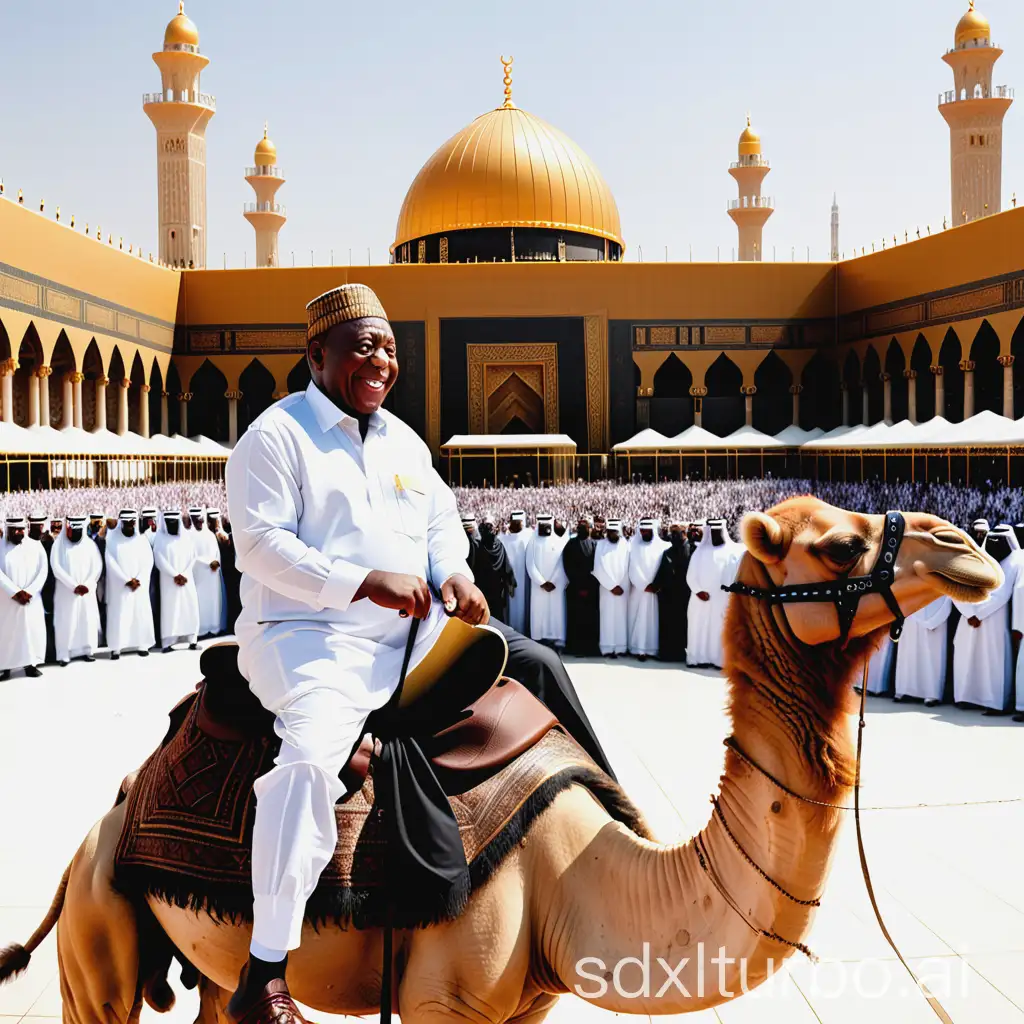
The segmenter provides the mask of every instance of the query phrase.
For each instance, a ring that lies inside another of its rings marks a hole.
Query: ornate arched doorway
[[[793,376],[791,370],[773,350],[768,353],[755,372],[754,383],[756,390],[752,401],[753,425],[756,430],[774,436],[792,424],[792,396],[789,390],[793,384]]]
[[[654,375],[654,393],[650,401],[650,427],[669,437],[676,436],[694,423],[693,399],[690,393],[693,381],[692,374],[685,364],[672,352]],[[639,367],[635,367],[638,388],[640,373]]]
[[[743,426],[745,421],[745,404],[742,392],[743,380],[741,371],[733,361],[723,352],[708,369],[705,378],[705,384],[708,393],[702,404],[702,427],[720,436],[725,436]]]

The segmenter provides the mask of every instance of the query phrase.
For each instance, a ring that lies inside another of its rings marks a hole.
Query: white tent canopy
[[[0,422],[0,455],[61,456],[102,459],[107,458],[146,459],[176,457],[204,457],[227,458],[231,450],[206,437],[195,440],[180,436],[155,435],[149,438],[131,432],[121,435],[105,430],[89,432],[73,427],[60,430],[47,426],[25,428],[9,423]]]
[[[566,434],[480,434],[478,435],[454,435],[441,447],[449,448],[493,450],[498,449],[522,449],[569,448],[575,451],[576,443]]]
[[[648,450],[658,450],[665,449],[670,443],[666,436],[655,430],[646,428],[627,440],[613,446],[613,452],[630,452]]]

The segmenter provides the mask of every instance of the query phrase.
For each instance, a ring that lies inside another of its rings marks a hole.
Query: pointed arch
[[[862,391],[860,359],[855,351],[851,349],[847,355],[843,365],[842,384],[848,395],[847,401],[848,409],[847,417],[848,421],[845,425],[854,425],[862,422]]]
[[[9,334],[1,318],[0,320],[0,362],[5,362],[13,356]]]
[[[1003,372],[999,363],[1000,347],[999,338],[989,321],[985,319],[980,326],[971,345],[969,360],[974,363],[973,377],[974,413],[986,410],[1001,414],[1003,410]]]
[[[34,324],[30,322],[18,344],[16,359],[18,364],[12,383],[14,414],[14,422],[22,426],[29,426],[30,401],[29,396],[31,379],[39,367],[44,365],[42,344]]]
[[[764,433],[771,435],[777,434],[792,423],[792,396],[789,389],[793,384],[793,375],[791,369],[774,351],[769,351],[754,373],[754,385],[757,390],[753,397],[753,426]]]
[[[308,387],[311,377],[307,359],[304,354],[303,357],[294,365],[287,378],[287,387],[289,393],[293,393],[303,391]]]
[[[149,423],[151,436],[161,432],[161,420],[162,398],[164,390],[164,379],[159,363],[154,357],[149,376],[150,391],[147,397],[149,404]]]
[[[925,422],[935,416],[935,395],[934,376],[930,369],[932,356],[930,344],[923,335],[919,334],[912,349],[910,369],[916,374],[916,379],[912,381],[916,396],[916,412],[918,422]]]
[[[682,432],[694,423],[693,399],[690,392],[693,381],[692,372],[675,353],[671,353],[654,374],[654,394],[650,401],[650,427],[670,437]],[[640,367],[634,363],[636,386],[640,386]]]
[[[148,401],[148,396],[141,390],[147,382],[147,377],[140,351],[136,350],[132,363],[130,377],[132,386],[129,390],[129,430],[136,433],[141,433],[141,409],[143,401]]]
[[[964,387],[963,372],[960,368],[960,362],[964,357],[960,339],[954,328],[948,328],[940,348],[938,364],[943,370],[944,404],[944,417],[952,422],[958,422],[963,419],[964,405]]]
[[[172,359],[167,375],[166,388],[168,395],[168,431],[172,435],[180,432],[180,397],[182,393],[182,385],[177,367]]]
[[[865,354],[862,376],[864,388],[867,394],[867,424],[873,424],[878,422],[883,418],[884,406],[883,383],[881,379],[882,366],[878,353],[874,346],[869,346]]]
[[[127,371],[122,353],[119,346],[115,345],[109,361],[108,377],[110,382],[106,388],[106,416],[107,428],[112,431],[116,430],[118,423],[118,414],[119,394],[122,388],[122,382],[127,376]]]
[[[891,422],[899,422],[908,418],[909,407],[908,382],[903,373],[907,369],[905,354],[896,339],[892,338],[886,351],[884,371],[890,378],[889,382],[891,407]]]
[[[702,427],[723,437],[742,427],[745,421],[745,402],[741,391],[743,380],[741,369],[723,352],[711,365],[706,372],[705,379],[708,395],[703,401]]]
[[[225,394],[228,388],[226,376],[207,358],[193,375],[189,386],[193,397],[189,404],[188,415],[188,430],[190,436],[204,435],[218,441],[226,441],[228,437],[228,401]]]
[[[808,430],[817,427],[827,431],[839,426],[842,416],[842,406],[840,388],[840,369],[836,360],[830,352],[818,351],[808,362],[801,375],[802,392],[800,398],[800,427]]]
[[[1010,354],[1014,357],[1013,370],[1014,418],[1018,419],[1024,416],[1024,318],[1022,318],[1012,336],[1010,350]]]
[[[67,376],[77,371],[77,362],[69,340],[65,332],[61,330],[56,340],[50,359],[50,374],[41,385],[48,387],[50,421],[48,425],[58,429],[64,424],[64,401],[66,394],[64,383]],[[72,422],[69,415],[68,422]]]
[[[253,359],[243,371],[239,379],[239,389],[241,393],[238,410],[238,431],[240,437],[249,426],[273,401],[273,396],[276,386],[273,374],[257,359]]]

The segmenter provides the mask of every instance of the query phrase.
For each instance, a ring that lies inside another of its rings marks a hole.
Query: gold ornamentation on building
[[[118,310],[117,316],[118,332],[129,335],[137,338],[139,331],[139,320],[135,317]]]
[[[916,370],[905,369],[902,373],[904,379],[909,380],[916,380],[918,375]]]
[[[1005,289],[1002,284],[933,299],[929,303],[929,311],[931,319],[940,319],[1002,305],[1005,300]]]
[[[501,369],[502,364],[522,364],[536,366],[539,372],[538,378],[542,391],[538,393],[543,405],[544,433],[558,433],[558,402],[557,345],[553,343],[496,345],[472,344],[466,346],[469,414],[469,432],[474,433],[488,433],[488,401],[501,384],[507,382],[508,374],[503,381],[498,374],[490,379],[502,381],[489,393],[487,374]]]
[[[230,401],[239,401],[242,397],[242,392],[238,390],[229,390],[225,392],[224,397]]]
[[[638,347],[645,346],[647,343],[648,332],[646,327],[634,327],[634,345]]]
[[[426,263],[426,243],[425,239],[420,239],[417,244],[417,255],[419,263]]]
[[[53,372],[52,367],[44,365],[41,365],[34,370],[33,375],[42,380],[49,378]]]
[[[804,391],[804,386],[795,384],[790,386],[789,391],[790,395],[799,395]]]
[[[235,347],[239,350],[280,349],[301,351],[305,349],[306,341],[306,333],[302,330],[267,330],[265,331],[239,331],[235,333]]]
[[[756,325],[751,327],[751,344],[785,345],[789,340],[789,328],[785,326],[774,326]]]
[[[443,264],[448,264],[448,253],[449,249],[448,242],[448,237],[445,235],[440,238],[439,245],[439,262]]]
[[[60,291],[47,287],[45,291],[45,308],[49,311],[65,317],[80,320],[81,316],[81,300]]]
[[[932,365],[928,368],[932,374],[937,377],[940,377],[944,375],[944,367],[940,365]]]
[[[6,274],[0,274],[0,299],[6,299],[26,305],[40,307],[40,286],[32,282]]]
[[[1015,361],[1015,356],[1011,354],[1005,354],[998,357],[998,362],[1004,369],[1012,367]]]
[[[707,345],[744,343],[746,332],[744,327],[740,325],[733,326],[729,325],[712,325],[705,327],[705,341]]]
[[[608,391],[606,366],[607,350],[607,321],[605,316],[594,316],[584,317],[584,335],[586,378],[586,392],[589,448],[591,452],[607,451],[607,423],[608,419],[606,405]]]
[[[650,344],[653,346],[676,346],[678,343],[678,331],[676,327],[672,326],[654,326],[650,328]]]
[[[976,367],[976,363],[973,360],[965,359],[959,362],[959,369],[965,373],[974,371]]]
[[[85,319],[86,323],[112,331],[116,331],[116,312],[112,309],[87,300],[85,306]]]
[[[189,349],[196,351],[219,351],[221,347],[221,336],[220,332],[208,331],[189,331]]]
[[[151,386],[147,384],[142,384],[140,387],[141,392],[144,394],[149,394],[151,391]]]
[[[708,387],[700,387],[690,386],[689,393],[692,397],[700,399],[707,396],[708,392]]]
[[[914,304],[869,314],[867,321],[868,332],[873,332],[886,330],[907,324],[920,322],[926,319],[924,303],[914,303]]]
[[[757,387],[753,385],[745,385],[740,388],[741,394],[745,397],[753,397],[757,392]]]
[[[126,377],[121,379],[118,383],[119,383],[120,387],[126,390],[130,389],[132,385],[131,379]]]

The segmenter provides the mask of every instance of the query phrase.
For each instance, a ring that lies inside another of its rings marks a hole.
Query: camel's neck
[[[597,960],[610,972],[624,958],[649,956],[653,986],[646,997],[625,996],[611,980],[596,1003],[623,1012],[684,1012],[726,1001],[731,993],[760,984],[805,940],[824,884],[842,811],[796,799],[729,749],[714,812],[707,826],[688,844],[667,848],[646,844],[608,823],[591,833],[564,874],[546,917],[546,934],[540,945],[566,987],[589,993],[602,985],[580,978],[579,961],[594,957],[590,971],[598,973]],[[733,597],[726,625],[729,704],[736,742],[749,757],[793,792],[831,804],[848,803],[853,756],[843,704],[826,696],[839,691],[834,673],[850,674],[859,651],[803,649],[792,639],[784,620],[769,604]],[[673,983],[657,994],[667,976],[658,958],[672,968],[687,959],[677,975],[685,993]],[[624,968],[625,989],[635,978]]]

